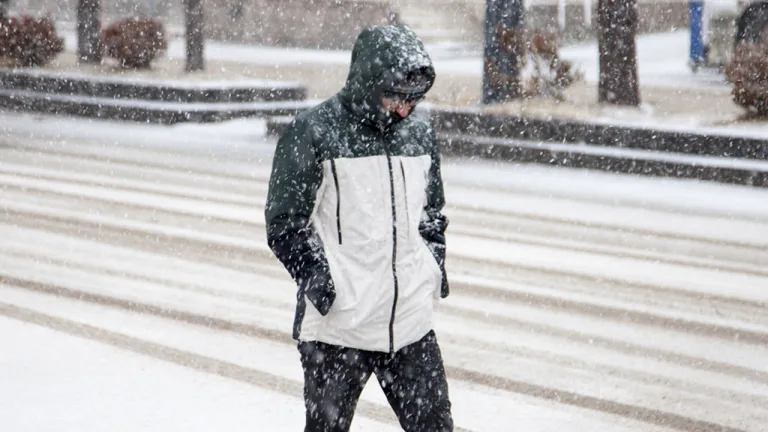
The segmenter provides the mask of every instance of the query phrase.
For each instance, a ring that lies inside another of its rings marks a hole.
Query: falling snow
[[[0,0],[0,347],[0,431],[266,430],[297,431],[762,431],[768,422],[768,25],[767,0],[119,0]]]

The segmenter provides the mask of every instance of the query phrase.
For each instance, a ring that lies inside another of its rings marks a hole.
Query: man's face
[[[418,97],[408,98],[397,95],[398,96],[391,95],[383,96],[382,103],[382,110],[389,113],[390,115],[398,117],[401,119],[405,119],[412,111],[415,107],[424,97]]]

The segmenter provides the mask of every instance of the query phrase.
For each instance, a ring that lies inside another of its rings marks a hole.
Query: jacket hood
[[[404,26],[375,26],[364,29],[357,38],[352,52],[351,65],[346,84],[339,95],[346,107],[364,123],[378,129],[386,129],[398,120],[383,112],[381,108],[382,98],[388,91],[398,91],[398,84],[410,75],[416,74],[425,78],[425,85],[422,89],[424,94],[434,85],[435,75],[434,66],[422,42],[412,30]]]

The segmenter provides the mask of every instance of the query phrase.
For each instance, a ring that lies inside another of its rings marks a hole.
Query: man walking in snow
[[[439,150],[430,121],[411,111],[433,85],[436,73],[420,39],[411,30],[400,26],[378,26],[363,30],[354,46],[350,71],[345,87],[335,96],[296,117],[276,146],[265,213],[269,246],[297,283],[298,291],[293,337],[297,340],[305,378],[306,431],[348,431],[361,393],[371,374],[375,374],[403,429],[410,432],[440,432],[453,430],[448,387],[441,355],[433,328],[433,311],[439,299],[448,296],[448,284],[444,267],[446,219],[441,213],[444,202]]]

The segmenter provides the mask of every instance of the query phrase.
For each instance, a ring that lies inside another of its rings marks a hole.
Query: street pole
[[[0,0],[0,19],[4,19],[7,15],[8,10],[10,2],[10,0]]]
[[[187,57],[186,70],[188,72],[200,71],[204,70],[204,30],[203,32],[204,19],[203,0],[185,0],[186,32],[186,53]]]
[[[486,0],[484,63],[482,103],[487,104],[503,103],[521,97],[521,87],[519,66],[521,62],[520,55],[524,54],[524,9],[523,0]]]
[[[79,59],[81,62],[99,64],[102,60],[101,35],[101,9],[100,0],[79,0],[77,6],[77,27]]]

